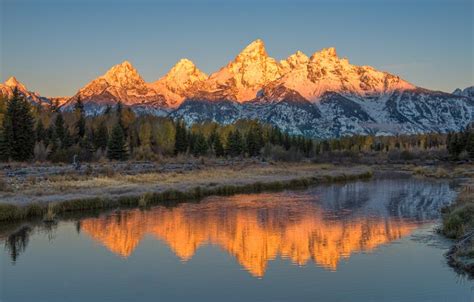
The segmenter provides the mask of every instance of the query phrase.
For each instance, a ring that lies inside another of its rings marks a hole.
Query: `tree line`
[[[448,133],[446,141],[447,149],[451,159],[457,160],[458,159],[465,159],[467,158],[474,159],[474,127],[467,127],[465,130],[457,133]]]
[[[34,106],[15,90],[11,100],[0,100],[0,161],[10,161],[48,160],[55,162],[71,162],[74,157],[83,161],[91,161],[106,158],[110,160],[126,160],[130,158],[142,160],[152,160],[164,156],[177,156],[181,155],[227,157],[260,157],[264,151],[270,152],[274,149],[281,152],[296,154],[300,157],[310,157],[314,149],[313,140],[299,136],[290,135],[275,127],[268,126],[252,120],[241,120],[229,125],[222,125],[212,122],[208,122],[186,126],[184,121],[148,115],[137,115],[130,109],[123,106],[120,102],[114,107],[107,107],[103,113],[97,116],[86,117],[84,105],[81,99],[77,99],[74,108],[71,112],[62,112],[52,103],[50,107]]]
[[[351,136],[322,140],[315,140],[287,133],[278,128],[252,120],[241,120],[229,125],[221,125],[214,122],[197,123],[188,127],[184,121],[149,115],[137,115],[129,108],[123,106],[120,102],[114,107],[109,106],[99,115],[86,117],[84,105],[81,99],[77,99],[73,111],[62,113],[57,105],[43,106],[34,106],[15,90],[11,99],[0,99],[0,161],[34,161],[71,162],[74,157],[82,161],[111,160],[155,160],[161,157],[183,156],[242,157],[262,157],[277,160],[296,161],[306,158],[328,157],[339,154],[353,155],[368,154],[388,155],[399,152],[402,159],[411,159],[414,152],[423,152],[436,151],[446,155],[446,159],[454,160],[474,158],[474,129],[470,127],[458,133],[433,133],[410,135],[386,136]]]

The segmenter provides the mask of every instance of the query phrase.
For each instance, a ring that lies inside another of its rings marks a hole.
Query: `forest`
[[[304,159],[329,159],[339,157],[352,158],[365,154],[378,155],[393,159],[409,160],[415,158],[429,158],[441,160],[465,160],[474,158],[474,130],[470,127],[459,133],[435,133],[412,135],[386,136],[353,136],[331,139],[312,139],[290,134],[276,127],[251,120],[240,120],[228,125],[220,125],[214,122],[205,122],[188,127],[183,121],[149,115],[137,115],[130,109],[120,103],[113,107],[109,105],[103,114],[95,116],[86,116],[83,102],[79,98],[72,112],[61,112],[58,105],[35,106],[15,91],[11,99],[0,99],[0,160],[5,162],[10,161],[41,161],[59,162],[115,160],[158,160],[164,157],[184,156],[205,157],[259,157],[266,159],[281,161],[300,161]]]

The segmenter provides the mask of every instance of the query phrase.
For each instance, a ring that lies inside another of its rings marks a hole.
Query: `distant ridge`
[[[211,120],[220,123],[229,123],[242,118],[251,118],[275,125],[290,133],[320,138],[359,134],[391,135],[403,133],[444,132],[461,130],[474,120],[474,89],[456,90],[452,94],[423,89],[395,75],[366,66],[351,65],[348,59],[339,57],[335,48],[325,48],[308,56],[299,50],[285,59],[278,61],[268,55],[263,40],[257,39],[244,48],[232,61],[212,74],[206,76],[190,59],[182,59],[164,76],[152,83],[146,83],[130,62],[126,61],[114,66],[101,76],[91,81],[70,98],[56,98],[64,111],[71,110],[79,97],[84,102],[87,114],[92,115],[101,114],[108,105],[113,105],[120,101],[140,114],[151,114],[183,119],[189,124]],[[13,77],[0,86],[0,94],[9,97],[15,87],[35,104],[49,104],[52,98],[46,98],[28,90]]]

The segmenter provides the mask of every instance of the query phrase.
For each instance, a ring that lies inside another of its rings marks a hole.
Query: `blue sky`
[[[215,71],[229,61],[244,47],[257,38],[264,40],[268,54],[280,60],[300,49],[308,55],[322,48],[334,46],[340,56],[346,57],[354,64],[367,65],[396,74],[419,86],[436,90],[451,91],[455,88],[474,85],[474,73],[473,0],[360,0],[311,1],[289,0],[198,1],[90,0],[1,0],[0,37],[0,80],[4,81],[13,74],[30,89],[46,96],[73,95],[78,89],[116,64],[128,59],[148,82],[159,78],[181,58],[186,57],[192,60],[199,68],[208,73]]]

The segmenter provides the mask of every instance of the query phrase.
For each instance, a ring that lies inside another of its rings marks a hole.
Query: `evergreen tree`
[[[264,143],[262,131],[261,126],[258,124],[251,127],[246,136],[246,150],[248,154],[251,157],[260,155],[260,151],[263,147]]]
[[[0,131],[0,161],[1,161],[5,162],[9,160],[10,155],[10,151],[8,142],[5,137],[4,132],[1,128]]]
[[[228,139],[227,137],[226,152],[227,154],[234,157],[237,156],[241,155],[243,150],[243,142],[242,137],[239,131],[237,130],[229,132]]]
[[[201,156],[206,155],[206,154],[208,150],[208,145],[206,140],[203,134],[199,133],[194,136],[194,140],[192,152],[194,156]]]
[[[128,159],[128,153],[124,133],[120,123],[117,123],[114,127],[111,134],[108,144],[108,150],[107,155],[110,160],[120,160],[122,161]]]
[[[108,140],[108,130],[105,124],[105,122],[102,122],[99,126],[96,132],[94,132],[94,145],[96,149],[100,149],[104,150],[107,148]]]
[[[448,134],[447,142],[447,146],[448,152],[451,158],[456,160],[464,148],[465,146],[463,143],[464,140],[461,134],[457,133]]]
[[[35,143],[34,120],[31,111],[31,107],[28,101],[24,97],[19,95],[17,89],[15,89],[12,98],[8,103],[6,112],[3,121],[3,139],[5,144],[3,152],[7,152],[0,157],[6,158],[10,158],[17,161],[26,161],[33,157]]]
[[[175,134],[175,141],[174,154],[176,155],[180,153],[184,153],[187,151],[188,145],[188,137],[186,127],[183,121],[179,120],[178,120],[175,125],[176,129]]]
[[[217,157],[221,157],[225,155],[225,152],[224,147],[221,141],[220,136],[218,139],[214,141],[214,145],[213,146],[216,158]]]
[[[40,118],[37,123],[35,132],[36,132],[36,142],[45,141],[46,133],[46,129],[45,131],[44,125],[41,119],[42,118]]]
[[[56,140],[58,140],[60,144],[61,147],[65,147],[64,146],[66,135],[66,130],[64,124],[64,120],[61,113],[58,113],[55,122],[55,127],[54,131]]]
[[[285,133],[283,136],[283,140],[282,142],[285,149],[288,150],[290,149],[291,145],[290,135],[286,132]]]
[[[123,105],[121,101],[118,101],[117,105],[116,106],[116,114],[118,122],[125,134],[125,127],[123,123],[122,116],[123,118]]]
[[[86,131],[85,137],[81,142],[80,147],[81,145],[81,154],[80,159],[83,160],[87,160],[87,161],[91,160],[93,154],[95,150],[93,143],[94,139],[93,135],[94,135],[92,130],[87,130],[89,131]]]
[[[224,155],[224,149],[219,135],[217,131],[217,127],[218,126],[214,127],[209,137],[208,144],[214,153],[215,156],[220,157]]]
[[[75,123],[76,133],[76,142],[77,142],[81,141],[84,137],[86,130],[86,125],[85,114],[84,105],[80,97],[79,96],[75,105],[75,111],[77,118],[76,125]]]
[[[49,147],[50,147],[50,152],[51,154],[55,152],[59,147],[59,139],[56,134],[55,125],[51,124],[47,131],[47,137],[48,141],[46,145]]]
[[[61,146],[63,149],[67,149],[74,145],[74,139],[69,130],[65,128],[64,139]]]
[[[466,147],[466,151],[468,152],[470,158],[473,159],[474,159],[474,131],[471,130],[468,136]]]

